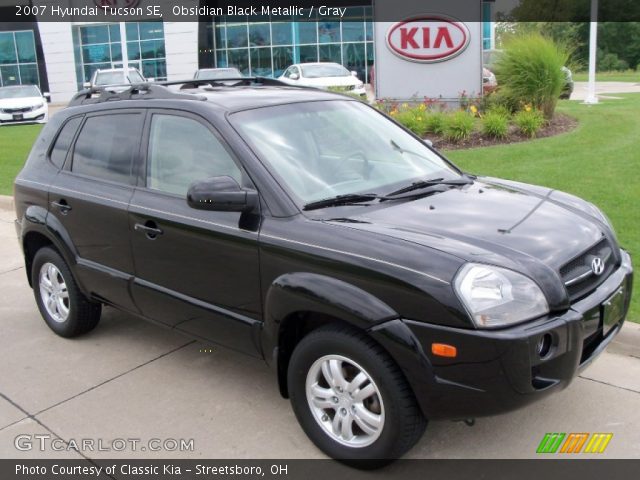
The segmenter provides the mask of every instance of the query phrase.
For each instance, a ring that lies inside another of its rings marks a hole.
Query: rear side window
[[[111,114],[88,118],[83,127],[76,142],[73,156],[72,171],[76,173],[116,182],[125,183],[132,183],[131,169],[133,160],[138,151],[142,127],[142,114]]]
[[[58,168],[62,168],[68,152],[76,132],[81,121],[81,117],[76,117],[68,121],[63,127],[59,134],[51,151],[50,158],[51,162]]]

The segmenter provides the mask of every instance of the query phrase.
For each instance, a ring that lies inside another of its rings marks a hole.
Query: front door
[[[261,301],[259,279],[258,237],[259,215],[255,214],[203,211],[190,208],[185,200],[188,187],[194,181],[227,174],[246,187],[251,187],[250,181],[213,127],[198,116],[158,110],[150,112],[146,135],[147,140],[146,165],[141,176],[143,185],[136,189],[130,205],[129,217],[136,276],[133,287],[134,300],[146,316],[192,335],[251,354],[258,355],[255,337],[261,317]]]

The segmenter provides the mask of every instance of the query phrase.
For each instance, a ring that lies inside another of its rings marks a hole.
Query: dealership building
[[[66,102],[88,81],[95,70],[121,67],[124,62],[139,69],[145,77],[157,80],[190,79],[198,68],[234,66],[246,75],[277,77],[292,63],[323,61],[336,62],[357,73],[359,78],[368,84],[372,67],[385,46],[376,32],[382,25],[375,20],[374,6],[371,1],[354,0],[341,19],[331,20],[316,17],[308,21],[290,21],[285,17],[233,17],[225,15],[198,18],[198,22],[152,20],[117,22],[104,21],[92,22],[71,20],[62,22],[39,21],[34,18],[29,22],[0,22],[0,86],[19,84],[38,84],[42,91],[50,91],[53,102]],[[484,21],[477,23],[481,48],[493,49],[494,31],[491,15],[492,2],[480,2]],[[144,4],[145,0],[121,0],[123,4]],[[69,5],[83,0],[66,0]]]

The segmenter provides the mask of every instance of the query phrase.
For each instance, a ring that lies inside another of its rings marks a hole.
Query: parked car
[[[293,65],[286,69],[282,76],[278,78],[283,82],[291,85],[313,87],[323,89],[331,89],[337,91],[342,91],[362,96],[366,96],[364,83],[357,78],[356,72],[351,72],[341,65],[336,63],[305,63]]]
[[[487,95],[491,93],[497,89],[498,83],[495,75],[492,71],[485,67],[483,67],[483,94]]]
[[[574,196],[544,187],[466,173],[383,113],[359,101],[325,91],[288,86],[274,79],[247,79],[231,86],[205,90],[189,79],[180,93],[152,83],[119,96],[82,92],[43,129],[15,183],[16,230],[23,249],[28,280],[45,323],[59,336],[73,337],[93,330],[105,304],[207,342],[218,344],[266,361],[273,369],[283,396],[288,398],[306,435],[326,454],[343,461],[399,458],[417,442],[430,419],[468,419],[518,409],[564,388],[604,350],[621,329],[630,304],[633,274],[630,256],[619,245],[609,220],[596,206]]]
[[[37,85],[14,85],[0,88],[0,125],[23,123],[46,123],[48,120],[48,102],[50,98],[48,93],[42,94]]]
[[[123,68],[115,68],[113,69],[99,69],[94,72],[90,81],[83,84],[84,88],[106,87],[130,85],[131,84],[139,84],[147,82],[147,81],[137,68],[130,68],[126,70]]]
[[[195,72],[194,79],[205,80],[214,80],[235,79],[243,77],[242,73],[236,68],[211,68],[207,69],[200,69]]]

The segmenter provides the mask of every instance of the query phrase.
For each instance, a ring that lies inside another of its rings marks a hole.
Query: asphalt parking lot
[[[324,457],[307,439],[297,423],[288,403],[280,397],[271,371],[260,362],[220,348],[209,348],[170,331],[107,308],[97,329],[86,336],[71,340],[56,337],[43,323],[28,286],[13,223],[14,216],[6,198],[0,204],[0,448],[1,458],[78,458],[76,451],[40,451],[35,444],[32,450],[20,451],[14,445],[17,435],[42,434],[68,442],[89,438],[106,442],[124,438],[140,439],[142,446],[151,439],[193,439],[193,451],[84,451],[89,458],[320,458]],[[640,324],[627,324],[615,343],[567,389],[524,410],[490,418],[478,419],[474,427],[452,422],[432,422],[425,436],[407,457],[415,458],[535,458],[535,450],[546,432],[610,432],[614,435],[602,457],[640,459]]]

